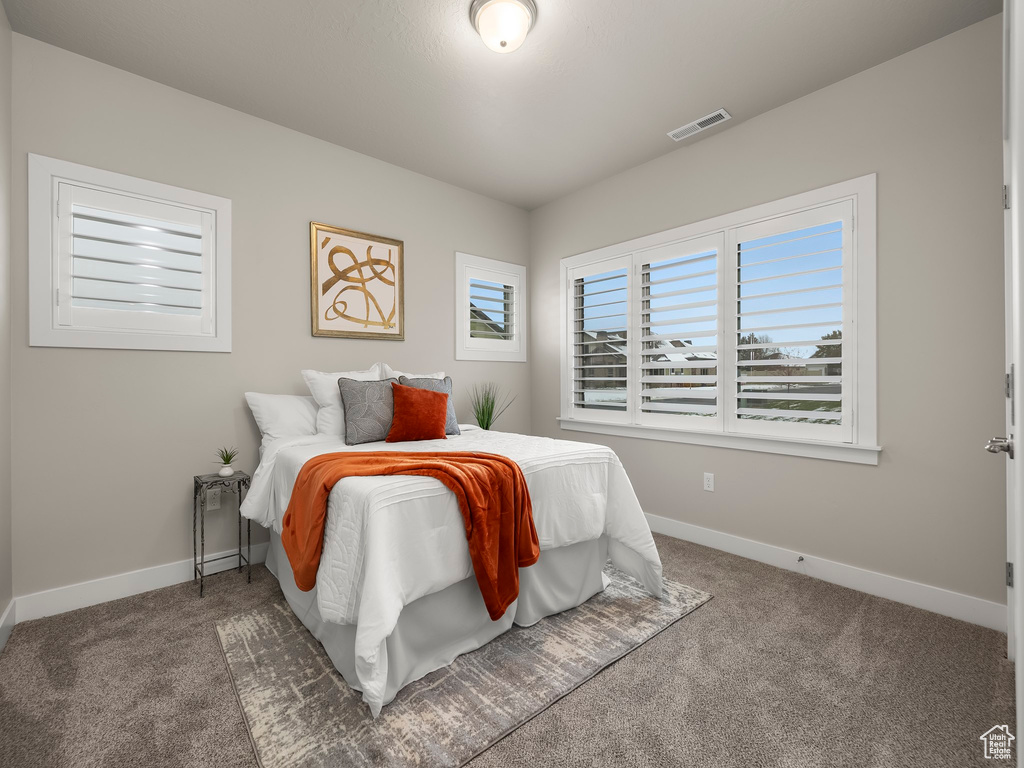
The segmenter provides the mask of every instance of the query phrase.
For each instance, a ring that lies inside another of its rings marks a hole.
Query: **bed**
[[[462,434],[439,440],[346,446],[342,438],[324,434],[280,438],[266,442],[241,514],[271,530],[267,566],[278,579],[291,609],[320,642],[349,685],[359,691],[374,716],[407,685],[507,631],[514,624],[526,627],[549,615],[580,605],[606,586],[603,569],[607,560],[640,581],[655,596],[661,595],[661,564],[649,527],[616,453],[603,446],[483,430],[461,424]],[[485,452],[506,455],[520,465],[529,487],[541,552],[539,563],[520,571],[520,597],[498,622],[490,620],[474,577],[461,514],[454,495],[433,478],[403,476],[345,478],[330,493],[323,552],[313,591],[298,591],[281,543],[282,522],[297,474],[307,460],[323,453],[372,450]]]

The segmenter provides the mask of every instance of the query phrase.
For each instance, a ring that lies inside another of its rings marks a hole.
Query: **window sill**
[[[644,439],[787,455],[877,466],[882,447],[866,446],[843,443],[820,442],[754,435],[741,435],[712,432],[686,431],[656,427],[621,424],[611,424],[564,418],[558,418],[560,428],[565,430]]]
[[[456,351],[456,360],[484,361],[497,362],[527,362],[527,357],[525,349],[520,350],[516,349],[508,350],[490,350],[468,349],[464,347],[459,347]]]
[[[231,353],[231,339],[225,332],[218,336],[196,336],[168,333],[153,333],[130,331],[111,331],[44,327],[40,325],[30,328],[29,347],[38,347],[178,351]]]

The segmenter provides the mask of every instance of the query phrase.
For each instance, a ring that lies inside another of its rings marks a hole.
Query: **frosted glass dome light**
[[[536,6],[533,0],[474,0],[469,11],[473,24],[488,48],[498,53],[510,53],[516,50],[522,45],[536,18]]]

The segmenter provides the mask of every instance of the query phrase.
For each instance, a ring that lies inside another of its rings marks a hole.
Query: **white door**
[[[1019,0],[1004,0],[1005,114],[1004,134],[1006,183],[1008,191],[1008,203],[1006,213],[1007,253],[1007,298],[1008,302],[1007,353],[1011,376],[1006,439],[990,441],[989,450],[1008,453],[1007,562],[1017,569],[1016,579],[1019,585],[1024,572],[1024,456],[1018,451],[1014,459],[1014,436],[1019,433],[1022,417],[1020,410],[1024,402],[1024,377],[1021,373],[1024,360],[1024,208],[1021,203],[1024,196],[1024,14]],[[1016,625],[1018,618],[1024,617],[1024,588],[1008,588],[1008,657],[1023,661],[1016,666],[1016,700],[1024,703],[1024,632]],[[1017,705],[1017,734],[1024,734],[1024,706]],[[1018,440],[1020,447],[1024,451],[1024,442]]]

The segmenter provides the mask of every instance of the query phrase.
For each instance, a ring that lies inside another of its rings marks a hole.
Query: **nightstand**
[[[207,503],[207,493],[214,488],[222,488],[237,495],[239,509],[251,484],[251,476],[244,472],[236,471],[232,476],[222,477],[217,473],[194,476],[193,521],[193,580],[199,579],[201,598],[204,590],[205,566],[209,563],[236,557],[235,553],[209,559],[205,560],[205,515]],[[247,581],[251,584],[251,521],[246,520],[246,555],[242,555],[242,517],[239,512],[238,531],[238,569],[240,573],[244,562],[247,569]],[[199,532],[198,550],[196,538],[197,521]]]

